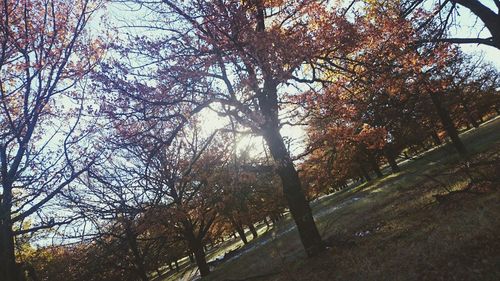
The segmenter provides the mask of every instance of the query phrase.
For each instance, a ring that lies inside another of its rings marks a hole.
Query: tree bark
[[[12,201],[11,184],[3,182],[3,192],[0,204],[0,279],[7,281],[22,281],[19,267],[17,266],[15,258],[15,251],[14,240],[13,225],[11,215]]]
[[[267,217],[263,217],[265,218],[263,220],[266,225],[267,229],[271,228],[270,227],[270,225],[267,219]]]
[[[127,241],[129,248],[132,252],[134,258],[133,258],[135,265],[135,269],[136,273],[141,280],[144,281],[149,281],[146,270],[144,264],[144,259],[139,249],[137,242],[137,236],[132,228],[131,223],[130,221],[126,220],[124,224],[125,228],[125,233]],[[171,267],[170,263],[169,264]]]
[[[389,148],[385,150],[385,156],[390,166],[393,173],[397,173],[400,172],[400,169],[396,161],[393,151]]]
[[[189,237],[189,242],[190,250],[194,253],[194,257],[198,268],[202,277],[209,275],[210,271],[209,267],[207,263],[205,253],[203,247],[203,246],[200,240],[195,238],[192,234],[193,237]]]
[[[239,226],[236,226],[236,229],[240,237],[240,238],[244,244],[248,244],[248,240],[247,240],[245,232],[242,226],[241,225],[237,225]]]
[[[297,226],[302,243],[308,256],[314,256],[325,249],[323,242],[314,222],[309,204],[306,199],[302,190],[300,181],[296,170],[290,157],[278,128],[266,130],[264,137],[270,149],[272,155],[278,166],[278,173],[281,179],[283,187],[283,192],[287,201],[291,214]]]
[[[251,223],[249,224],[248,225],[249,229],[252,234],[253,239],[256,239],[258,237],[258,233],[253,224]]]
[[[368,156],[368,160],[372,168],[372,169],[375,173],[378,179],[379,178],[383,178],[383,174],[380,169],[377,162],[375,157],[372,152],[368,151],[367,152]]]
[[[25,277],[23,277],[23,279],[33,281],[38,281],[40,280],[37,274],[35,269],[32,265],[28,264],[25,263],[22,267],[23,268],[22,270],[28,275]]]
[[[462,105],[466,114],[467,118],[469,122],[474,128],[478,128],[479,126],[478,122],[475,119],[472,112],[471,111],[465,102],[461,102]]]
[[[292,216],[297,227],[302,244],[305,249],[307,256],[311,257],[316,255],[325,250],[325,246],[322,240],[313,218],[309,204],[302,190],[301,183],[299,177],[279,129],[277,87],[276,82],[271,78],[267,77],[264,82],[264,86],[258,97],[260,112],[264,118],[263,122],[260,127],[264,139],[277,166],[277,171],[282,183],[283,192]]]
[[[15,261],[15,256],[14,243],[13,238],[12,225],[9,225],[10,219],[5,219],[0,226],[0,272],[1,280],[10,281],[21,281],[18,267]]]
[[[366,181],[367,182],[371,181],[371,178],[369,174],[365,168],[361,165],[360,168],[360,172],[361,170],[362,175]]]
[[[271,215],[273,216],[270,216],[271,221],[274,226],[278,221],[277,217],[275,215]]]
[[[380,169],[378,165],[376,164],[371,165],[373,166],[373,169],[378,179],[379,178],[383,178],[383,174]]]
[[[342,189],[344,189],[348,188],[348,185],[346,181],[344,180],[342,183]]]
[[[464,145],[459,137],[458,132],[453,122],[447,109],[443,105],[438,94],[431,92],[430,95],[432,101],[434,105],[438,115],[439,116],[445,130],[452,141],[453,144],[458,153],[462,156],[466,156],[467,151]]]

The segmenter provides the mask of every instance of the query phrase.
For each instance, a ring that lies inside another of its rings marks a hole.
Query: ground
[[[293,280],[500,280],[500,163],[500,117],[472,131],[465,132],[461,136],[471,155],[465,160],[458,157],[451,145],[445,145],[431,150],[412,160],[401,163],[402,173],[390,174],[386,169],[384,178],[325,197],[312,203],[315,219],[322,235],[329,245],[328,250],[316,258],[306,258],[293,223],[289,218],[243,248],[238,256],[217,266],[211,274],[202,280],[274,280],[278,281]],[[193,278],[195,270],[185,262],[187,270],[171,277],[167,280],[188,280]],[[211,259],[223,252],[240,246],[237,241],[231,241],[209,255]]]

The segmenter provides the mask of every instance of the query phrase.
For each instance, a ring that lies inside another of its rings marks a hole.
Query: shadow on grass
[[[475,260],[478,254],[470,254],[473,249],[480,251],[488,263],[494,253],[475,240],[482,236],[494,246],[499,244],[491,240],[491,233],[498,234],[498,230],[490,231],[491,225],[500,229],[498,206],[491,205],[498,202],[498,193],[470,199],[466,204],[459,204],[448,211],[436,203],[432,195],[438,191],[435,185],[423,176],[452,168],[464,160],[458,157],[449,143],[421,154],[417,159],[401,162],[401,172],[347,189],[325,197],[311,204],[318,227],[324,238],[331,237],[336,240],[349,242],[345,248],[339,243],[319,259],[304,259],[305,255],[292,220],[288,217],[278,227],[254,240],[242,249],[241,255],[217,267],[212,274],[202,280],[392,280],[447,280],[465,276],[472,276],[473,270],[494,270],[477,280],[490,280],[499,273],[486,264],[482,267],[473,262],[473,269],[458,263],[453,251],[464,248]],[[500,119],[496,118],[475,130],[460,135],[466,145],[471,157],[488,150],[500,149]],[[463,225],[464,220],[477,228],[478,234],[470,231],[471,226]],[[442,268],[459,272],[452,278]],[[463,184],[456,178],[455,184],[458,189]],[[483,205],[484,211],[470,202]],[[454,260],[449,266],[444,260]],[[456,243],[456,235],[463,244]],[[415,262],[415,269],[409,266]]]

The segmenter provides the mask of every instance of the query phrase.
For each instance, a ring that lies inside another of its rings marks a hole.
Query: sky
[[[459,14],[457,18],[458,26],[451,28],[450,32],[451,37],[464,38],[476,38],[474,37],[486,38],[491,36],[487,29],[483,27],[483,24],[467,9],[459,5],[458,10]],[[500,50],[490,46],[479,44],[463,44],[459,47],[467,54],[479,56],[484,56],[484,60],[493,64],[497,70],[500,70]],[[493,0],[481,1],[490,6],[495,11]]]

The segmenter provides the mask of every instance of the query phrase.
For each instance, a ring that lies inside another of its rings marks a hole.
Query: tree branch
[[[495,45],[491,37],[489,38],[437,38],[420,40],[416,42],[417,44],[428,43],[439,42],[443,42],[459,44],[483,44],[495,47]]]

